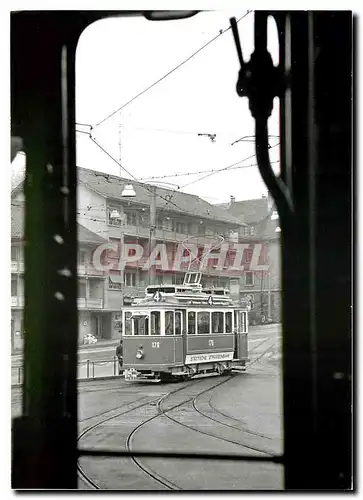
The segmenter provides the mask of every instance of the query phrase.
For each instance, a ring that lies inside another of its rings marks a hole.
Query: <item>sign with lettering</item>
[[[226,352],[222,353],[208,353],[191,355],[187,355],[185,359],[185,364],[203,363],[212,362],[225,361],[232,360],[233,358],[233,352]]]

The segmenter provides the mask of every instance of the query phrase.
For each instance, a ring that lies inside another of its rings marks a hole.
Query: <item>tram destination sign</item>
[[[203,363],[210,362],[226,361],[234,359],[233,358],[233,352],[226,352],[222,353],[208,353],[191,355],[187,355],[185,359],[185,364]]]

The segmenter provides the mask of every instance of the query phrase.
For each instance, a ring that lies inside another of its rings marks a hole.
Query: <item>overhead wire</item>
[[[89,135],[90,139],[111,159],[129,175],[133,179],[138,183],[141,187],[152,195],[154,195],[153,190],[147,187],[147,184],[142,183],[130,172],[126,168],[122,166],[120,162],[117,160],[94,139],[90,133]],[[204,217],[200,214],[197,214],[193,212],[183,209],[174,202],[167,198],[159,194],[155,190],[155,196],[161,199],[167,203],[165,204],[170,204],[176,208],[180,212],[191,215],[197,217]],[[107,174],[104,175],[107,177]]]
[[[206,170],[195,171],[189,172],[178,172],[171,174],[166,174],[161,176],[143,177],[139,179],[140,181],[155,180],[159,179],[179,177],[196,175],[201,174],[208,173],[212,173],[216,172],[217,173],[221,171],[221,169],[208,169]],[[246,165],[239,165],[235,166],[236,164],[232,166],[225,167],[226,169],[231,170],[243,168],[249,168],[254,167],[259,165],[256,163]],[[281,163],[277,160],[270,163]],[[243,160],[239,160],[241,161],[237,163],[243,162]]]
[[[99,126],[109,119],[128,105],[144,94],[159,83],[185,64],[199,53],[216,40],[225,33],[231,29],[231,25],[229,27],[223,30],[220,30],[218,34],[206,43],[187,58],[173,68],[163,76],[140,92],[133,97],[125,103],[112,112],[99,122],[92,127],[95,128]],[[237,23],[244,19],[253,11],[251,10],[247,10],[246,14],[237,20]]]
[[[247,157],[240,161],[226,167],[217,170],[190,182],[180,187],[184,188],[191,185],[201,181],[211,176],[226,170],[230,169],[235,166],[242,162],[252,158],[256,156],[256,153],[255,153]],[[281,143],[276,144],[269,149],[271,149],[279,145]]]
[[[220,169],[214,169],[206,175],[182,186],[181,187],[189,186],[211,176],[221,172],[229,170],[235,168],[246,168],[250,166],[244,166],[238,165],[257,155],[255,153],[237,162],[227,166]],[[89,132],[88,135],[93,142],[111,159],[129,175],[133,179],[140,184],[142,188],[152,194],[154,192],[150,189],[130,172],[100,144],[96,140]],[[161,195],[157,193],[155,193],[156,196],[164,200],[166,203],[164,207],[162,207],[162,213],[168,204],[170,204],[176,208],[181,211],[187,214],[200,217],[200,214],[192,213],[186,210],[181,209],[178,205],[171,201],[174,194],[175,196],[176,188],[173,193],[168,198]],[[269,148],[271,149],[279,145],[279,142]],[[101,175],[107,178],[107,174]],[[179,185],[177,189],[180,189]]]

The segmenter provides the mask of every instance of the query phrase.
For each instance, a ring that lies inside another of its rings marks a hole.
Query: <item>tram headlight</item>
[[[138,359],[142,359],[144,355],[144,354],[142,350],[143,349],[138,349],[136,353],[136,358]]]

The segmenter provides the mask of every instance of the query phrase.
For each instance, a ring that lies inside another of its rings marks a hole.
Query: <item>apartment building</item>
[[[208,285],[229,287],[234,297],[239,298],[240,271],[232,268],[236,252],[234,246],[244,232],[245,224],[222,208],[211,205],[197,196],[158,187],[154,189],[142,183],[131,181],[136,196],[127,199],[122,196],[123,190],[130,180],[78,167],[78,237],[79,241],[78,264],[79,289],[78,296],[79,318],[79,341],[89,332],[103,339],[119,338],[121,327],[121,312],[123,305],[131,303],[134,297],[142,295],[150,279],[150,237],[153,230],[156,245],[161,250],[154,262],[155,275],[153,281],[157,284],[181,283],[191,258],[197,255],[201,261],[209,250],[213,253],[204,261],[203,282]],[[22,310],[24,302],[23,281],[23,236],[22,223],[24,214],[22,184],[12,191],[12,335],[14,348],[21,346],[23,332],[22,319]],[[124,270],[120,269],[121,248],[136,246],[141,252],[139,259],[132,259],[132,247]],[[219,250],[221,245],[227,245],[228,249],[219,261]],[[155,225],[151,226],[151,209],[153,203],[155,208]],[[191,250],[188,258],[187,244],[194,246],[197,251]],[[243,261],[248,264],[248,251]]]
[[[281,321],[281,274],[280,255],[279,218],[272,200],[270,196],[265,196],[259,199],[237,201],[231,196],[230,204],[218,205],[245,224],[239,241],[248,244],[247,252],[252,255],[253,249],[258,245],[265,264],[260,270],[245,268],[240,279],[240,297],[250,299],[252,307],[250,318],[251,323],[259,323],[269,318],[275,322]],[[247,261],[252,259],[247,254]]]
[[[121,303],[116,312],[113,304],[109,305],[107,290],[107,279],[106,272],[95,268],[92,261],[92,255],[96,249],[108,241],[78,223],[78,278],[79,339],[81,343],[85,334],[91,333],[97,337],[110,338],[117,336],[119,332],[118,324],[112,323],[112,313],[120,313]],[[22,349],[24,334],[23,312],[24,302],[24,234],[23,230],[24,214],[24,206],[20,196],[12,200],[11,213],[11,336],[12,350]]]

